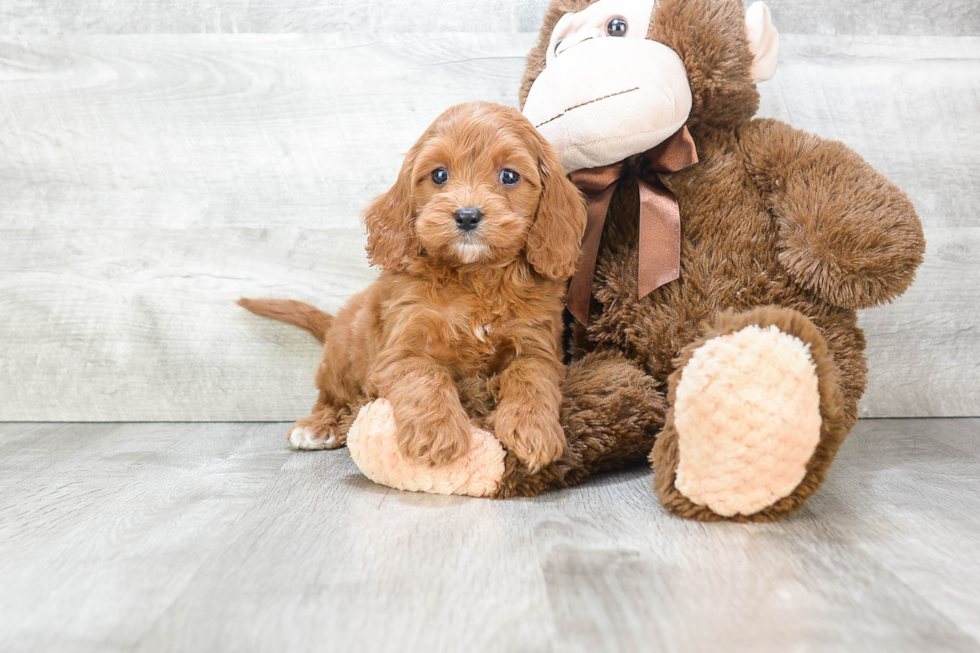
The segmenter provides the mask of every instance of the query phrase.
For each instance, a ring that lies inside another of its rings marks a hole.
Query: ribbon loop
[[[644,175],[638,173],[640,204],[639,233],[638,300],[657,288],[679,277],[680,239],[681,234],[679,206],[673,194],[661,184],[652,184],[643,180]],[[570,284],[565,303],[573,316],[583,324],[587,324],[593,279],[600,242],[611,199],[620,181],[629,169],[624,161],[613,165],[577,171],[570,175],[570,180],[588,197],[588,218],[577,271]],[[698,162],[695,144],[687,128],[683,127],[667,140],[643,154],[638,161],[640,171],[647,169],[658,174],[677,172]]]

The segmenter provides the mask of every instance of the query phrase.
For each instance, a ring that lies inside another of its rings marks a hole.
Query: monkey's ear
[[[750,50],[753,55],[753,62],[751,70],[751,75],[755,83],[771,79],[775,73],[778,60],[779,42],[778,33],[772,21],[770,10],[761,0],[752,4],[746,11],[746,33]]]
[[[364,221],[368,234],[367,252],[370,264],[378,266],[384,270],[404,270],[419,253],[419,246],[413,223],[415,210],[413,198],[414,183],[413,174],[414,162],[421,148],[421,139],[406,156],[395,184],[386,192],[374,199],[364,213]]]
[[[538,136],[542,149],[539,155],[539,173],[542,187],[534,223],[528,234],[526,248],[527,259],[539,273],[551,279],[560,280],[573,276],[577,268],[581,240],[585,230],[587,215],[585,200],[578,188],[566,177],[556,152],[542,137]]]

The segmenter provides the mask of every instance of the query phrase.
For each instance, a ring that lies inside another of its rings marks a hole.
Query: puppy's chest
[[[517,353],[517,347],[513,335],[510,321],[506,316],[487,310],[467,308],[449,305],[444,312],[445,317],[444,346],[440,352],[432,352],[465,374],[497,374],[513,361]]]

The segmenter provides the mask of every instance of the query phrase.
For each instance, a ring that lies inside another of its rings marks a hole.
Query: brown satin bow
[[[642,298],[657,288],[679,277],[680,237],[680,216],[678,204],[672,193],[659,182],[649,183],[638,175],[640,201],[639,242],[638,299]],[[619,182],[630,169],[626,161],[616,164],[571,172],[570,179],[588,197],[588,218],[577,271],[570,284],[566,299],[567,306],[574,317],[583,324],[587,322],[591,296],[592,283],[601,236],[611,200]],[[695,144],[687,128],[683,127],[667,140],[643,154],[634,165],[656,173],[677,172],[698,162]]]

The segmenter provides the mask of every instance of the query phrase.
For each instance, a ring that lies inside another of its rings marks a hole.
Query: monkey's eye
[[[500,183],[506,186],[516,186],[519,182],[521,178],[520,174],[513,170],[509,169],[503,169],[498,176]]]
[[[620,37],[626,36],[628,29],[628,24],[625,18],[618,16],[610,19],[606,25],[607,36]]]
[[[448,182],[449,178],[449,171],[445,168],[438,168],[431,173],[431,179],[436,185],[441,186]]]

